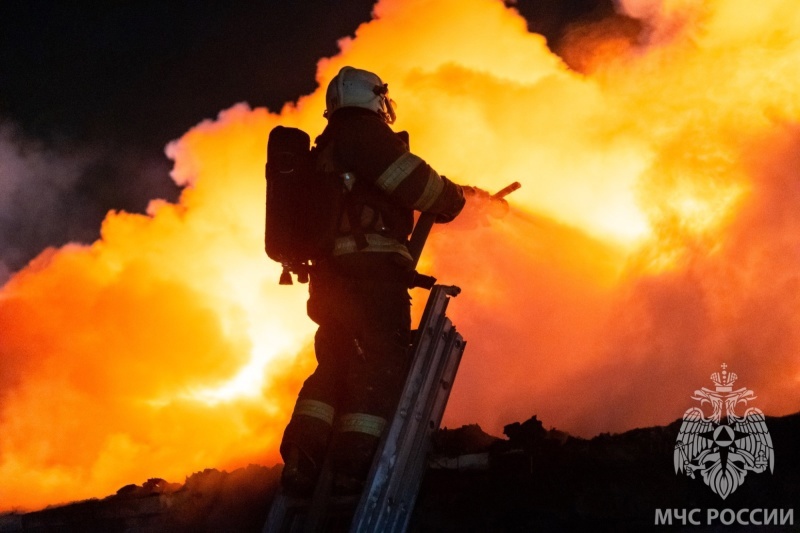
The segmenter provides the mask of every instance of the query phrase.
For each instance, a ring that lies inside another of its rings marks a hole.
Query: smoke
[[[30,257],[28,248],[41,249],[44,242],[63,231],[56,221],[64,218],[52,216],[63,209],[63,199],[75,185],[93,157],[86,153],[58,153],[24,137],[10,122],[0,122],[0,285],[6,281],[12,272],[22,266]]]
[[[262,254],[265,140],[271,128],[280,123],[318,133],[323,128],[324,86],[347,63],[381,73],[399,106],[397,128],[409,130],[412,148],[441,172],[459,182],[494,191],[516,180],[524,186],[510,197],[512,212],[503,219],[481,219],[479,205],[432,234],[421,268],[463,289],[448,311],[469,343],[445,418],[445,424],[479,423],[491,431],[535,413],[548,425],[584,435],[676,420],[688,406],[691,395],[723,361],[758,395],[758,406],[774,416],[797,410],[797,270],[796,166],[800,101],[792,85],[800,65],[800,25],[788,2],[768,2],[742,10],[736,0],[703,4],[624,2],[628,13],[646,19],[642,36],[609,31],[617,44],[603,49],[603,30],[564,43],[585,74],[569,69],[513,10],[491,0],[385,1],[376,4],[374,19],[340,42],[341,54],[319,61],[317,90],[276,114],[240,104],[197,126],[167,147],[176,183],[185,187],[178,203],[152,202],[146,215],[109,212],[96,243],[45,251],[0,291],[0,480],[0,500],[8,507],[38,505],[110,492],[132,480],[159,477],[174,480],[196,470],[277,461],[277,445],[300,383],[310,371],[312,323],[304,316],[305,288],[277,286],[279,268]],[[418,315],[425,294],[414,292]]]
[[[579,261],[587,274],[577,279],[551,279],[572,270],[564,251],[574,247],[566,237],[546,248],[530,230],[522,230],[529,242],[521,247],[484,242],[472,235],[470,244],[481,259],[464,283],[471,288],[486,276],[488,286],[507,293],[486,307],[469,329],[491,331],[493,335],[472,341],[445,421],[463,422],[470,414],[497,424],[535,412],[550,424],[585,435],[671,421],[681,415],[692,387],[711,386],[706,377],[724,361],[741,377],[737,386],[752,387],[759,395],[759,406],[778,415],[796,410],[798,373],[795,312],[796,254],[794,161],[797,148],[797,98],[785,82],[794,77],[798,65],[796,17],[785,18],[785,4],[775,2],[746,18],[728,2],[719,2],[697,14],[669,5],[645,19],[652,27],[641,45],[613,46],[615,57],[595,45],[604,28],[612,45],[619,42],[619,21],[609,20],[582,33],[592,39],[574,39],[567,56],[583,58],[610,114],[588,127],[599,129],[619,144],[635,139],[636,177],[633,184],[638,208],[649,224],[640,241],[616,254],[585,242],[574,245],[585,251]],[[531,249],[547,250],[547,260],[536,266],[522,259],[519,248]],[[608,167],[597,171],[605,180],[619,180]],[[578,160],[601,146],[584,148],[574,156]],[[466,314],[481,306],[480,302],[468,301]],[[589,234],[597,234],[597,228],[583,228]],[[765,88],[763,79],[777,80]]]
[[[147,200],[154,197],[176,197],[174,187],[164,185],[169,169],[167,162],[142,153],[143,150],[128,147],[124,149],[108,144],[77,144],[61,139],[45,142],[28,137],[12,122],[0,121],[0,285],[47,246],[75,242],[91,242],[99,238],[99,226],[109,209],[143,211]]]

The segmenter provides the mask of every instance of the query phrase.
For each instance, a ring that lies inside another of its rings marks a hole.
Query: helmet
[[[368,71],[351,67],[345,65],[331,81],[327,87],[325,117],[329,118],[337,109],[345,107],[358,107],[368,109],[380,115],[387,123],[391,124],[395,121],[394,103],[388,98],[388,84],[383,83],[377,75]]]

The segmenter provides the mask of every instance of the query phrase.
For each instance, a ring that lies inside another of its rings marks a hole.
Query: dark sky
[[[0,260],[0,283],[45,247],[71,241],[90,242],[97,238],[100,222],[110,208],[141,213],[151,198],[176,199],[179,192],[168,177],[170,162],[162,155],[165,144],[201,121],[240,101],[278,111],[283,103],[313,91],[317,59],[337,53],[337,39],[352,34],[360,23],[369,20],[374,1],[280,0],[229,2],[202,0],[161,1],[147,0],[110,2],[10,0],[0,6]],[[533,31],[544,34],[554,48],[568,23],[595,18],[612,12],[611,0],[520,0],[515,3]]]

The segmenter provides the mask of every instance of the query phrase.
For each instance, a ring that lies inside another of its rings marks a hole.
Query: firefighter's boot
[[[361,493],[368,475],[378,443],[378,437],[362,433],[351,432],[337,433],[334,438],[332,456],[333,462],[332,466],[334,475],[332,492],[339,495],[352,495]]]

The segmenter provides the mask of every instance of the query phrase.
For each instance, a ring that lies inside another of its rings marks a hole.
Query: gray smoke
[[[63,217],[65,211],[81,207],[67,205],[65,201],[68,194],[77,184],[82,174],[97,157],[85,150],[58,149],[44,146],[41,142],[25,137],[14,124],[0,122],[0,283],[4,283],[12,273],[26,264],[29,259],[48,244],[62,241],[66,230]]]
[[[90,243],[98,238],[101,222],[110,208],[141,213],[152,198],[175,199],[177,190],[168,178],[169,162],[163,157],[140,148],[98,144],[80,145],[64,141],[46,143],[26,136],[13,123],[0,121],[0,285],[47,247],[57,247],[69,242]]]

